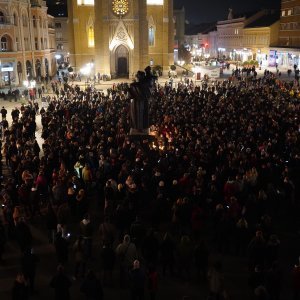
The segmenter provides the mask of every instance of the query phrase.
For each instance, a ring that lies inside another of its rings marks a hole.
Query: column
[[[166,0],[164,1],[163,12],[163,39],[164,43],[163,48],[163,71],[166,72],[169,70],[169,66],[174,63],[174,32],[173,11],[173,1],[171,0]]]
[[[95,24],[94,28],[95,48],[95,73],[100,72],[101,75],[105,74],[106,75],[110,75],[110,61],[109,38],[109,19],[108,14],[109,16],[110,3],[105,0],[95,0],[95,6],[94,4],[95,14]]]
[[[20,84],[19,79],[17,68],[17,65],[18,61],[19,60],[15,59],[13,65],[14,63],[14,72],[15,82],[15,86],[18,86]]]
[[[76,66],[75,48],[74,43],[74,27],[73,23],[74,19],[73,10],[73,2],[75,1],[69,0],[67,1],[68,13],[68,40],[69,54],[70,66],[74,67],[75,66]]]
[[[140,67],[138,67],[142,70],[149,65],[149,51],[148,30],[147,9],[147,5],[146,0],[140,0],[139,11],[138,16],[139,14],[139,20],[140,38]]]

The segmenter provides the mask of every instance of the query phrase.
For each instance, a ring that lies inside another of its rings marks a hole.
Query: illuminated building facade
[[[135,74],[137,70],[143,69],[148,65],[159,65],[163,67],[164,71],[168,71],[169,67],[174,61],[173,45],[174,41],[173,0],[68,0],[69,43],[70,61],[71,65],[78,71],[87,64],[93,63],[93,68],[92,72],[115,77],[131,77]]]
[[[39,81],[43,77],[52,76],[56,72],[55,51],[55,33],[53,17],[47,14],[47,8],[44,1],[40,0],[8,0],[0,2],[0,38],[1,42],[0,53],[0,86],[12,86],[22,84],[23,81],[34,78]]]

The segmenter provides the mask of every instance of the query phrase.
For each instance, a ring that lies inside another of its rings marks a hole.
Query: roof
[[[182,10],[186,10],[185,9],[183,5],[176,5],[174,2],[173,10],[180,10],[178,11]]]
[[[65,5],[49,5],[48,8],[48,14],[49,14],[55,17],[67,17],[67,6]]]
[[[213,30],[215,26],[215,23],[203,23],[199,24],[186,24],[185,29],[185,35],[196,35],[199,33],[207,33]]]
[[[245,26],[245,28],[262,27],[266,27],[270,26],[280,19],[280,15],[278,11],[276,11],[276,12],[264,15],[259,18],[251,23]]]

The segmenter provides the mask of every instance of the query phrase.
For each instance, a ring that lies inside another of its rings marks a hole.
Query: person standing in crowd
[[[3,255],[5,250],[5,246],[7,239],[4,225],[3,224],[2,220],[0,220],[0,265],[4,263]]]
[[[32,248],[32,236],[31,231],[29,227],[25,222],[24,218],[22,217],[17,221],[15,230],[16,238],[18,242],[21,252],[24,253]]]
[[[52,205],[49,202],[48,206],[45,218],[46,218],[46,227],[47,225],[49,243],[53,244],[55,240],[55,236],[57,228],[57,217]]]
[[[214,265],[209,269],[208,274],[208,281],[209,285],[210,297],[212,297],[212,299],[223,299],[221,298],[225,295],[224,280],[224,276],[222,272],[222,266],[221,262],[218,261],[214,263]]]
[[[89,214],[86,214],[83,219],[80,223],[80,233],[83,239],[84,245],[84,252],[87,260],[92,258],[92,251],[93,233],[93,227],[90,218]]]
[[[143,300],[144,298],[145,277],[145,275],[143,271],[140,267],[140,262],[136,259],[133,263],[133,268],[130,270],[129,275],[129,282],[131,293],[132,300]]]
[[[87,274],[80,287],[80,291],[85,295],[86,300],[100,300],[104,299],[103,295],[103,291],[102,287],[101,282],[97,277],[94,272],[95,271],[89,270]]]
[[[295,300],[299,300],[300,298],[300,256],[299,259],[299,263],[295,265],[291,272],[292,274],[292,280],[293,298]]]
[[[110,219],[107,215],[105,218],[104,216],[104,220],[102,224],[100,224],[99,229],[100,240],[102,245],[110,245],[112,246],[114,242],[116,233],[116,230],[114,226],[110,221]]]
[[[80,235],[75,242],[73,246],[73,251],[75,255],[75,266],[74,279],[76,280],[80,277],[84,277],[85,273],[86,263],[86,259],[84,251],[84,242],[82,237]]]
[[[1,112],[2,120],[6,119],[7,111],[4,106],[3,106],[0,112]]]
[[[28,300],[29,298],[29,294],[28,283],[25,278],[23,273],[18,273],[14,282],[12,290],[12,300]]]
[[[55,300],[70,300],[70,291],[69,291],[72,285],[71,280],[67,277],[69,276],[65,275],[64,268],[61,264],[57,268],[57,273],[52,278],[50,282],[50,287],[54,289],[55,293]]]
[[[149,295],[150,293],[150,300],[155,300],[156,298],[158,286],[158,273],[154,265],[150,265],[148,271],[147,276]]]
[[[102,279],[103,285],[110,286],[114,285],[113,284],[113,270],[116,256],[111,244],[109,242],[108,244],[104,243],[101,250],[100,255],[101,259],[102,271],[103,269]]]
[[[68,247],[68,243],[66,239],[62,237],[62,233],[61,232],[57,232],[55,241],[54,245],[56,250],[56,254],[58,263],[62,265],[66,264],[68,261],[69,252]]]
[[[118,245],[116,249],[116,254],[119,260],[120,272],[120,286],[122,287],[126,286],[128,279],[128,274],[129,270],[133,263],[137,258],[137,253],[136,246],[132,243],[131,242],[130,237],[129,235],[125,235],[123,239],[123,242]]]
[[[31,251],[26,251],[23,256],[22,259],[21,266],[22,264],[22,269],[25,279],[29,284],[29,288],[30,294],[34,294],[35,292],[35,282],[37,263],[38,265],[39,260],[38,256],[35,254],[33,249],[29,250]]]

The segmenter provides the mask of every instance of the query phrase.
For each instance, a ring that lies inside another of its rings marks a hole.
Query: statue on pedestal
[[[153,75],[149,66],[145,70],[145,72],[139,70],[136,75],[137,81],[130,84],[129,93],[131,97],[130,110],[131,127],[130,134],[133,135],[149,135],[149,118],[148,109],[149,103],[151,96],[151,88],[155,85],[156,76]]]

